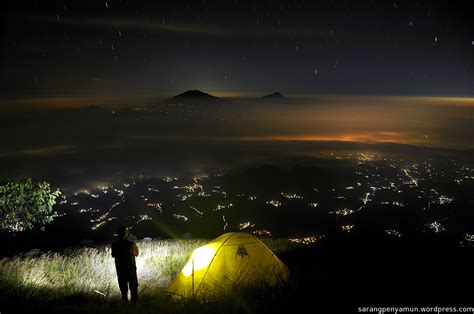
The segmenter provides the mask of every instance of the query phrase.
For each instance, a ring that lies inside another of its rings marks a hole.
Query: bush
[[[17,232],[32,228],[36,225],[43,226],[53,220],[52,209],[56,202],[56,198],[61,194],[59,190],[51,192],[49,183],[45,182],[39,182],[34,185],[31,179],[27,179],[22,181],[12,181],[6,182],[0,185],[0,230],[6,230],[12,232]]]

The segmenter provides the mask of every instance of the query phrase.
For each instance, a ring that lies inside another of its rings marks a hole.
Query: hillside
[[[162,240],[137,243],[141,253],[137,260],[139,283],[139,301],[137,305],[123,305],[116,282],[114,266],[108,245],[94,248],[82,248],[56,253],[47,253],[33,257],[17,257],[0,260],[0,303],[3,309],[14,308],[16,312],[27,313],[47,312],[52,313],[72,312],[103,313],[286,313],[305,307],[324,313],[355,313],[360,306],[417,305],[432,306],[442,304],[460,305],[471,299],[470,290],[463,288],[473,280],[471,265],[473,258],[472,248],[453,248],[434,237],[419,238],[417,243],[407,240],[382,239],[375,234],[350,236],[341,234],[330,239],[315,240],[307,237],[296,243],[287,239],[263,240],[289,268],[291,275],[288,283],[272,289],[264,289],[258,286],[251,289],[236,289],[226,298],[216,301],[199,302],[175,298],[162,291],[182,268],[193,250],[203,244],[205,240]]]

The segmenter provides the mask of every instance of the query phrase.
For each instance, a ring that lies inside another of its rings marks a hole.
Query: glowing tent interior
[[[182,270],[165,291],[185,298],[214,299],[221,297],[236,287],[257,286],[274,286],[284,282],[288,279],[289,271],[285,264],[263,243],[250,233],[236,232],[222,235],[205,245],[194,250],[189,260]]]

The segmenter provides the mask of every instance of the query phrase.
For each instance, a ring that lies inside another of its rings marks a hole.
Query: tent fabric
[[[272,286],[282,283],[288,279],[289,272],[285,264],[263,243],[252,234],[241,232],[233,232],[222,235],[194,251],[186,265],[165,291],[187,298],[216,299],[229,292],[236,287],[249,286]]]

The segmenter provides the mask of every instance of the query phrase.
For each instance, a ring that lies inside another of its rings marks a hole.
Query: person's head
[[[129,235],[129,229],[124,226],[119,226],[117,230],[117,235],[118,239],[127,239]]]

